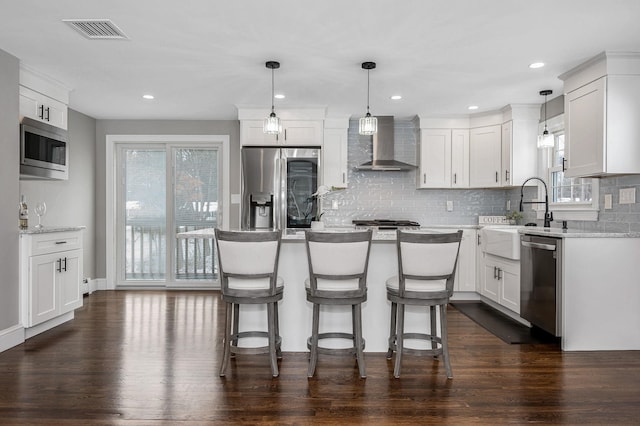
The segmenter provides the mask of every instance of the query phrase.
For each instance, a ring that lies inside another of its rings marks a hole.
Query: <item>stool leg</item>
[[[436,336],[438,336],[437,332],[436,313],[436,307],[434,306],[429,306],[430,314],[430,325],[431,345],[433,350],[437,349],[437,345],[438,345],[435,339]],[[438,358],[436,357],[434,356],[434,358]]]
[[[364,344],[362,334],[361,308],[361,304],[356,304],[358,305],[353,305],[355,309],[353,310],[355,311],[354,316],[353,331],[355,338],[357,361],[361,378],[366,378],[366,370],[364,358],[363,349]]]
[[[231,332],[232,313],[232,309],[231,303],[225,303],[225,323],[224,327],[223,348],[223,357],[220,369],[219,376],[224,377],[229,360],[230,356],[230,346],[232,337]]]
[[[276,329],[275,312],[276,308],[275,306],[277,302],[267,303],[268,330],[269,353],[272,375],[274,377],[278,377],[279,373],[278,369],[276,353]]]
[[[397,317],[396,340],[396,355],[394,373],[394,378],[399,378],[400,376],[403,347],[404,321],[404,317],[405,307],[402,303],[398,305]]]
[[[315,370],[318,355],[317,350],[318,344],[319,322],[319,311],[320,305],[314,303],[313,308],[312,330],[311,339],[310,352],[310,356],[308,370],[308,376],[309,378],[313,377]]]
[[[396,331],[397,308],[397,304],[394,302],[392,302],[391,307],[390,325],[389,342],[388,352],[387,352],[386,357],[389,361],[391,359],[396,341],[397,329]]]
[[[279,329],[279,325],[278,306],[278,301],[274,302],[275,312],[275,334],[276,338],[280,338]],[[278,343],[276,349],[276,355],[278,359],[282,359],[281,343]]]
[[[443,357],[445,365],[446,374],[448,379],[452,379],[453,376],[450,364],[448,349],[447,326],[447,304],[440,305],[441,331],[440,329],[443,353]]]
[[[233,304],[233,323],[232,336],[233,334],[232,342],[232,346],[237,346],[238,344],[238,340],[237,336],[239,332],[239,311],[240,307],[239,304]],[[232,354],[232,357],[235,357],[235,354]]]

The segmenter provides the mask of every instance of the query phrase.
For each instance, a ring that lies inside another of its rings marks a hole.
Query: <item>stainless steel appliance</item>
[[[20,178],[25,179],[57,179],[64,180],[68,179],[68,160],[69,160],[67,131],[26,117],[22,121],[20,127]]]
[[[555,336],[561,336],[561,267],[562,239],[524,234],[521,238],[521,299],[520,316],[530,322],[535,326]]]
[[[266,229],[309,228],[318,208],[317,199],[312,196],[319,186],[320,148],[314,147],[292,147],[288,148],[268,147],[242,147],[242,188],[241,225],[242,229]]]
[[[376,228],[380,230],[411,229],[419,229],[420,225],[418,222],[407,220],[378,219],[377,219],[365,219],[361,220],[352,220],[353,225],[357,228]]]

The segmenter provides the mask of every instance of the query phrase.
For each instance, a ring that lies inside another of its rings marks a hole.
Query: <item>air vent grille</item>
[[[110,20],[108,19],[67,19],[62,20],[85,37],[92,39],[128,39],[121,29]]]

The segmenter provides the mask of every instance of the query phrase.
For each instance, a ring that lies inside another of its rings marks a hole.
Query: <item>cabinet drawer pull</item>
[[[500,280],[502,279],[502,270],[499,268],[497,268],[497,279]]]
[[[346,174],[344,171],[342,174],[342,182],[343,184],[346,183]]]
[[[565,172],[566,170],[566,161],[567,161],[565,157],[563,157],[562,160],[562,171]]]
[[[47,121],[50,121],[50,109],[48,106],[45,111],[46,111],[46,117],[43,118]]]
[[[56,264],[57,262],[57,266],[56,271],[58,272],[62,272],[62,259],[57,259]]]
[[[509,170],[505,171],[505,181],[507,181],[508,183],[509,179],[509,171],[507,171]]]
[[[457,175],[458,174],[454,173],[454,182],[452,183],[457,184]]]
[[[496,170],[495,177],[496,184],[498,181],[499,183],[499,174]]]
[[[38,116],[40,119],[44,119],[44,105],[40,105],[38,108]]]
[[[426,183],[426,173],[424,173],[423,176],[423,183],[427,184]]]
[[[66,241],[56,241],[55,244],[58,245],[65,244],[68,242]]]
[[[494,279],[497,279],[497,268],[498,267],[494,266]]]
[[[64,267],[61,269],[66,272],[67,270],[67,259],[65,256],[64,261]]]

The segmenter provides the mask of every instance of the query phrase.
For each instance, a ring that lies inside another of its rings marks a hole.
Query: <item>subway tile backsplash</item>
[[[507,212],[506,205],[509,199],[512,210],[517,210],[520,199],[520,188],[500,189],[416,189],[416,171],[402,172],[387,172],[359,171],[354,168],[372,158],[372,137],[358,135],[358,120],[351,120],[348,135],[349,188],[330,193],[324,200],[325,213],[323,219],[327,226],[350,226],[352,219],[383,218],[415,220],[424,225],[464,225],[477,224],[479,215],[503,215]],[[640,190],[640,175],[628,175],[600,179],[600,212],[598,221],[568,221],[568,227],[575,229],[605,231],[640,232],[640,207],[639,203],[619,205],[618,189],[634,187]],[[416,145],[419,139],[419,126],[413,120],[395,120],[395,156],[397,160],[417,166]],[[525,208],[523,223],[534,222],[541,226],[543,220],[536,220],[533,210]],[[605,194],[612,194],[613,210],[603,210]],[[527,187],[525,191],[525,200],[531,200],[536,196],[535,187]],[[333,199],[338,202],[338,210],[330,210]],[[453,201],[453,211],[447,212],[447,201]],[[552,222],[553,227],[561,227],[561,222]],[[636,195],[640,202],[640,191]]]

